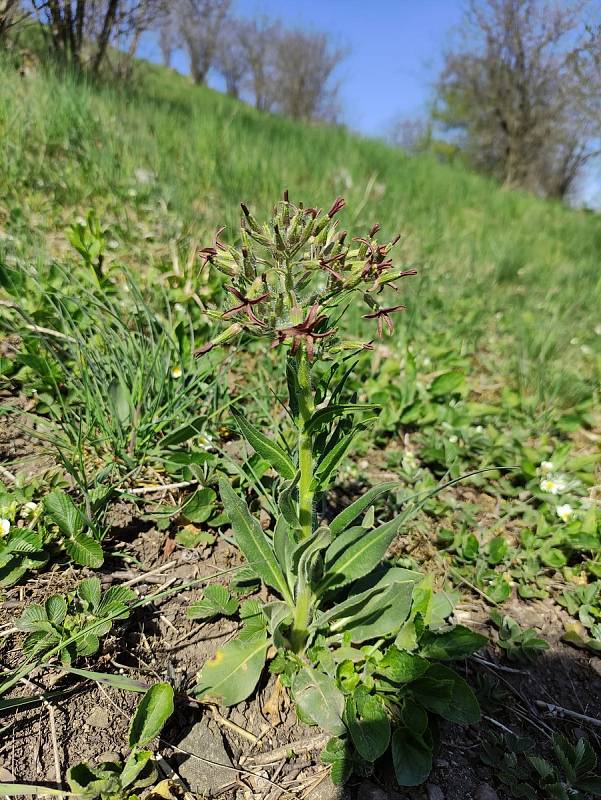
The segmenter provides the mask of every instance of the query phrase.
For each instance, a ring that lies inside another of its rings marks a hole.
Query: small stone
[[[445,797],[441,789],[438,785],[429,783],[426,785],[426,789],[428,800],[445,800]]]
[[[498,796],[495,790],[486,783],[480,785],[476,790],[474,796],[475,800],[499,800]]]
[[[109,727],[111,723],[108,711],[106,708],[97,705],[93,707],[86,720],[86,724],[94,728],[101,729],[105,729]]]
[[[105,763],[117,763],[121,761],[121,757],[118,753],[111,751],[107,751],[98,756],[96,760],[98,764]]]
[[[357,795],[357,800],[388,800],[389,795],[385,790],[370,781],[363,781],[359,787]]]
[[[182,778],[188,785],[192,793],[209,797],[218,793],[221,788],[232,781],[235,775],[235,770],[226,768],[233,766],[230,758],[225,748],[222,736],[217,726],[211,721],[204,717],[195,724],[184,738],[176,745],[190,756],[181,755],[182,761],[177,770]]]

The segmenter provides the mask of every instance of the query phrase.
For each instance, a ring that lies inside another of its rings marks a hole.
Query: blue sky
[[[298,3],[287,0],[234,0],[234,13],[249,17],[261,14],[279,18],[287,26],[298,26],[328,31],[336,43],[349,52],[338,73],[341,86],[343,121],[354,129],[371,136],[384,136],[395,117],[413,117],[420,114],[430,96],[430,87],[440,64],[440,52],[451,30],[461,19],[462,0],[346,0],[302,0]],[[155,59],[159,58],[155,42],[147,38],[140,54]],[[182,52],[174,57],[174,66],[183,72],[187,72],[187,60]],[[212,75],[208,82],[220,89],[219,79]]]

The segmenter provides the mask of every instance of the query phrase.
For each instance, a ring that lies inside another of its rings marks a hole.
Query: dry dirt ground
[[[166,774],[172,770],[198,795],[281,797],[291,793],[300,797],[342,797],[342,790],[334,788],[318,758],[325,737],[299,722],[286,696],[272,676],[263,680],[253,698],[229,710],[196,703],[191,692],[200,666],[237,631],[237,623],[226,619],[202,624],[187,618],[185,609],[202,591],[197,587],[140,608],[105,640],[101,653],[87,662],[90,669],[128,675],[149,683],[171,680],[178,694],[177,711],[156,745]],[[588,735],[594,743],[599,729],[585,720],[558,720],[552,706],[560,706],[589,717],[598,717],[601,706],[601,660],[560,643],[563,623],[550,603],[512,601],[504,609],[523,624],[536,626],[551,644],[551,649],[531,667],[517,669],[506,664],[494,644],[458,668],[474,686],[493,675],[504,698],[504,706],[487,715],[479,729],[444,726],[436,765],[426,787],[399,791],[387,762],[377,765],[373,775],[355,779],[344,790],[345,796],[376,800],[385,798],[494,798],[495,779],[479,759],[479,736],[484,729],[506,726],[535,738],[544,750],[550,724],[574,735]],[[75,761],[120,757],[126,753],[128,722],[138,699],[136,695],[81,679],[57,670],[38,671],[12,694],[27,695],[44,689],[58,694],[48,702],[5,714],[0,724],[0,766],[20,782],[57,782],[56,765],[61,779]],[[167,533],[137,523],[129,506],[116,508],[115,552],[126,551],[138,564],[125,568],[122,558],[110,559],[100,574],[104,585],[129,583],[140,596],[228,569],[237,563],[236,550],[223,539],[199,552],[174,546]],[[0,625],[9,631],[25,604],[74,587],[85,571],[60,566],[7,592],[0,608]],[[476,599],[468,598],[456,610],[458,620],[486,633],[486,608]],[[2,667],[15,666],[21,657],[19,632],[3,636],[0,657]],[[497,798],[506,797],[497,787]]]

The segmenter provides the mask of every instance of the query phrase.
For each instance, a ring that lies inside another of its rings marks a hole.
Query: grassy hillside
[[[267,208],[286,186],[293,197],[315,205],[326,205],[336,193],[346,196],[349,210],[341,223],[356,230],[380,221],[386,235],[402,231],[404,259],[418,266],[421,278],[407,289],[410,296],[407,324],[419,323],[412,336],[434,336],[477,355],[478,365],[495,382],[505,377],[547,407],[558,402],[568,405],[588,395],[599,374],[600,336],[595,332],[600,298],[601,217],[504,190],[487,180],[425,157],[409,158],[379,142],[362,139],[343,129],[303,125],[261,113],[166,70],[143,65],[134,86],[121,93],[118,88],[101,89],[39,73],[23,79],[9,65],[2,68],[0,91],[0,225],[5,247],[26,257],[64,253],[62,229],[76,217],[94,208],[102,223],[111,226],[115,257],[141,269],[170,263],[169,241],[207,241],[218,224],[235,225],[241,199],[256,209]]]
[[[584,738],[598,745],[601,635],[601,463],[598,384],[601,373],[601,217],[502,189],[491,181],[335,128],[303,125],[256,111],[161,68],[140,64],[133,86],[101,88],[39,70],[25,77],[0,62],[0,708],[4,710],[0,755],[15,781],[48,782],[64,791],[68,768],[150,742],[171,710],[167,685],[159,720],[143,699],[139,714],[155,721],[128,726],[140,684],[166,679],[177,686],[177,709],[156,747],[199,798],[220,794],[239,769],[241,778],[228,795],[335,797],[322,780],[350,774],[356,797],[381,797],[380,787],[413,787],[429,778],[447,800],[469,797],[546,797],[595,785],[594,757]],[[235,241],[242,200],[262,222],[285,187],[304,212],[281,201],[265,242],[272,255],[219,254],[234,287],[223,291],[224,275],[196,256],[225,223],[224,240]],[[350,308],[343,337],[339,314],[351,296],[361,303],[406,304],[392,335],[377,340],[375,321]],[[374,295],[386,241],[399,230],[394,266],[418,268],[390,297]],[[336,222],[306,207],[328,208],[338,194],[347,198],[339,223],[360,237],[377,221],[383,229],[365,252],[337,238]],[[70,773],[107,797],[117,797],[113,762],[99,785],[87,766]],[[223,320],[217,309],[244,332],[222,347],[209,347]],[[315,268],[345,247],[342,279]],[[339,737],[325,749],[312,723]],[[394,797],[420,800],[423,788],[408,788]],[[346,339],[373,340],[373,350],[340,343]],[[429,661],[457,661],[457,673]],[[207,697],[224,699],[221,711],[206,704]]]

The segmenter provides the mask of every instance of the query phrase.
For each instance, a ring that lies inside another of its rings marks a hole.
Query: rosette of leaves
[[[87,800],[137,800],[139,791],[156,784],[158,776],[157,766],[151,751],[139,749],[149,744],[159,734],[174,708],[172,687],[164,682],[151,687],[143,697],[130,724],[129,741],[131,753],[125,762],[117,761],[107,761],[93,765],[83,762],[75,765],[68,770],[67,781],[71,790],[74,794]]]
[[[71,664],[76,658],[93,655],[100,648],[100,641],[111,629],[114,621],[127,619],[129,615],[129,604],[136,596],[131,590],[124,586],[110,587],[103,595],[99,579],[90,578],[81,581],[75,592],[68,595],[57,594],[49,597],[43,605],[36,603],[26,607],[15,625],[27,634],[23,646],[25,655],[43,660],[56,656],[63,664]]]
[[[453,610],[450,595],[434,592],[430,577],[385,563],[386,552],[406,521],[423,503],[416,502],[386,523],[375,523],[374,501],[398,485],[396,481],[372,488],[325,525],[318,522],[316,509],[348,451],[373,416],[374,407],[344,394],[352,366],[340,353],[361,350],[366,344],[338,339],[338,321],[355,297],[366,302],[380,334],[393,329],[389,314],[401,308],[381,306],[376,299],[382,289],[415,270],[396,269],[388,255],[395,241],[382,245],[376,241],[377,226],[347,246],[345,233],[338,233],[334,217],[345,204],[339,198],[326,213],[290,204],[286,195],[268,224],[260,227],[245,206],[240,248],[228,247],[217,240],[202,255],[232,279],[226,290],[237,299],[234,305],[212,315],[231,323],[224,333],[202,349],[203,354],[244,330],[287,350],[286,367],[290,428],[277,440],[266,436],[240,412],[233,414],[239,432],[279,476],[272,503],[277,512],[272,529],[265,531],[227,479],[219,482],[220,495],[238,547],[254,573],[271,592],[271,600],[260,605],[251,600],[240,609],[244,622],[240,635],[219,649],[198,675],[197,696],[232,706],[247,698],[256,687],[272,647],[277,653],[270,666],[289,690],[301,720],[319,726],[334,737],[322,756],[337,780],[344,781],[353,769],[375,762],[390,749],[400,785],[417,785],[428,777],[438,740],[438,719],[459,723],[476,723],[480,715],[477,700],[465,680],[443,662],[464,658],[485,644],[485,637],[445,623]]]

